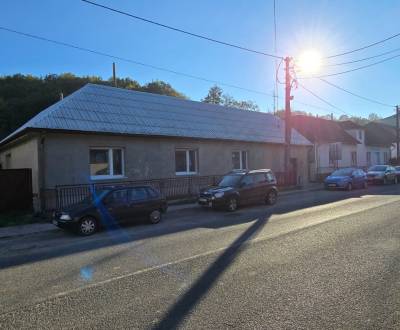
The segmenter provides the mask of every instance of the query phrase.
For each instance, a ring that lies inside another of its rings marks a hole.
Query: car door
[[[268,184],[267,180],[266,173],[262,172],[258,173],[254,173],[254,201],[257,202],[264,201],[267,195],[268,191]]]
[[[253,175],[249,174],[246,174],[242,179],[240,183],[240,191],[239,189],[240,197],[240,202],[241,204],[245,204],[252,203],[254,199],[255,194],[254,190],[254,186]]]
[[[132,222],[138,219],[142,218],[150,213],[151,209],[151,200],[149,200],[147,191],[145,187],[134,187],[129,189],[128,190],[128,198],[129,208],[128,217],[128,221]]]
[[[106,214],[102,214],[103,218],[102,220],[110,223],[110,224],[118,222],[120,223],[125,221],[129,210],[127,200],[127,189],[117,189],[119,190],[114,190],[108,194],[105,198],[103,202],[105,209]]]
[[[354,170],[351,175],[354,187],[361,187],[362,185],[362,177],[359,170]]]

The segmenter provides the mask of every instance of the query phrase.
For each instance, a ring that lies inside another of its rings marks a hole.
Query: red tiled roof
[[[363,129],[363,126],[360,125],[350,120],[345,120],[347,121],[339,121],[337,122],[342,128],[346,130],[357,129]]]
[[[292,117],[292,127],[296,129],[298,132],[304,136],[310,141],[314,143],[331,143],[340,142],[348,144],[358,144],[359,141],[346,132],[337,122],[320,118],[302,115],[296,115]]]

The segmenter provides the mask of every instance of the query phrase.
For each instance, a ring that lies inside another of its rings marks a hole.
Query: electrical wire
[[[385,42],[392,39],[400,36],[400,33],[397,33],[391,36],[373,43],[367,45],[356,49],[340,53],[333,55],[328,56],[325,58],[333,58],[341,56],[346,55],[363,50],[374,46]]]
[[[357,94],[350,91],[341,87],[326,80],[322,78],[319,78],[320,80],[329,85],[347,93],[354,96],[367,101],[383,106],[393,108],[396,106],[392,105],[391,105],[374,100]]]
[[[147,67],[152,69],[186,77],[189,78],[212,83],[223,86],[246,91],[252,93],[269,96],[273,96],[273,94],[252,89],[246,88],[241,86],[235,85],[221,81],[206,78],[185,73],[145,63],[122,57],[110,54],[87,48],[78,46],[72,44],[59,41],[28,33],[23,32],[0,26],[0,30],[37,40],[43,41],[57,45],[74,49],[86,52],[105,57],[115,59],[140,66]],[[330,111],[319,106],[301,102],[297,101],[292,102],[313,108],[325,111]]]
[[[110,11],[130,17],[148,23],[161,27],[181,33],[194,37],[206,40],[212,42],[231,47],[253,53],[279,59],[283,58],[283,57],[261,51],[256,50],[230,43],[219,40],[209,37],[195,33],[191,32],[178,28],[164,24],[145,18],[135,15],[116,9],[94,2],[87,0],[80,0],[91,5],[99,7]]]
[[[377,62],[375,62],[370,64],[355,68],[340,72],[338,72],[330,74],[314,76],[311,76],[299,77],[299,79],[321,78],[323,78],[340,75],[356,71],[371,67],[377,65],[391,60],[396,58],[400,57],[400,54],[393,56],[382,60]]]
[[[333,108],[338,110],[344,114],[348,115],[350,115],[338,107],[329,102],[318,95],[300,83],[298,81],[298,85],[308,92],[309,93],[321,101]]]
[[[389,51],[376,55],[359,59],[357,60],[350,61],[338,63],[328,64],[322,66],[326,67],[331,67],[344,65],[356,63],[369,60],[375,58],[390,54],[395,52],[400,51],[400,48],[399,48]]]
[[[266,95],[271,96],[271,94],[264,92],[251,89],[227,83],[220,81],[185,73],[174,70],[145,63],[111,54],[67,43],[43,37],[36,35],[15,30],[0,26],[0,30],[9,32],[23,36],[63,46],[87,52],[105,57],[111,58],[141,66],[151,68],[155,70],[163,71],[177,75],[184,76],[190,78],[212,83],[246,91],[258,94]]]

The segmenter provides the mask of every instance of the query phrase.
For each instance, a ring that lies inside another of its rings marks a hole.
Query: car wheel
[[[266,204],[271,205],[272,205],[276,204],[277,200],[277,195],[276,191],[273,190],[269,192],[266,198]]]
[[[231,197],[228,202],[227,207],[228,211],[232,212],[236,211],[238,207],[238,203],[237,198],[233,197]]]
[[[151,224],[156,224],[160,222],[162,217],[161,214],[162,213],[158,210],[155,210],[151,212],[149,216],[149,220]]]
[[[352,187],[353,188],[351,183],[348,183],[347,187],[347,191],[352,191]]]
[[[83,236],[87,236],[91,235],[97,231],[98,227],[97,220],[91,217],[85,217],[81,219],[78,224],[78,233]]]

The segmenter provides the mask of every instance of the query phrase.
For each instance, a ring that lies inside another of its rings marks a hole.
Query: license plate
[[[203,198],[199,198],[199,202],[203,202],[206,203],[207,201],[207,199]]]

